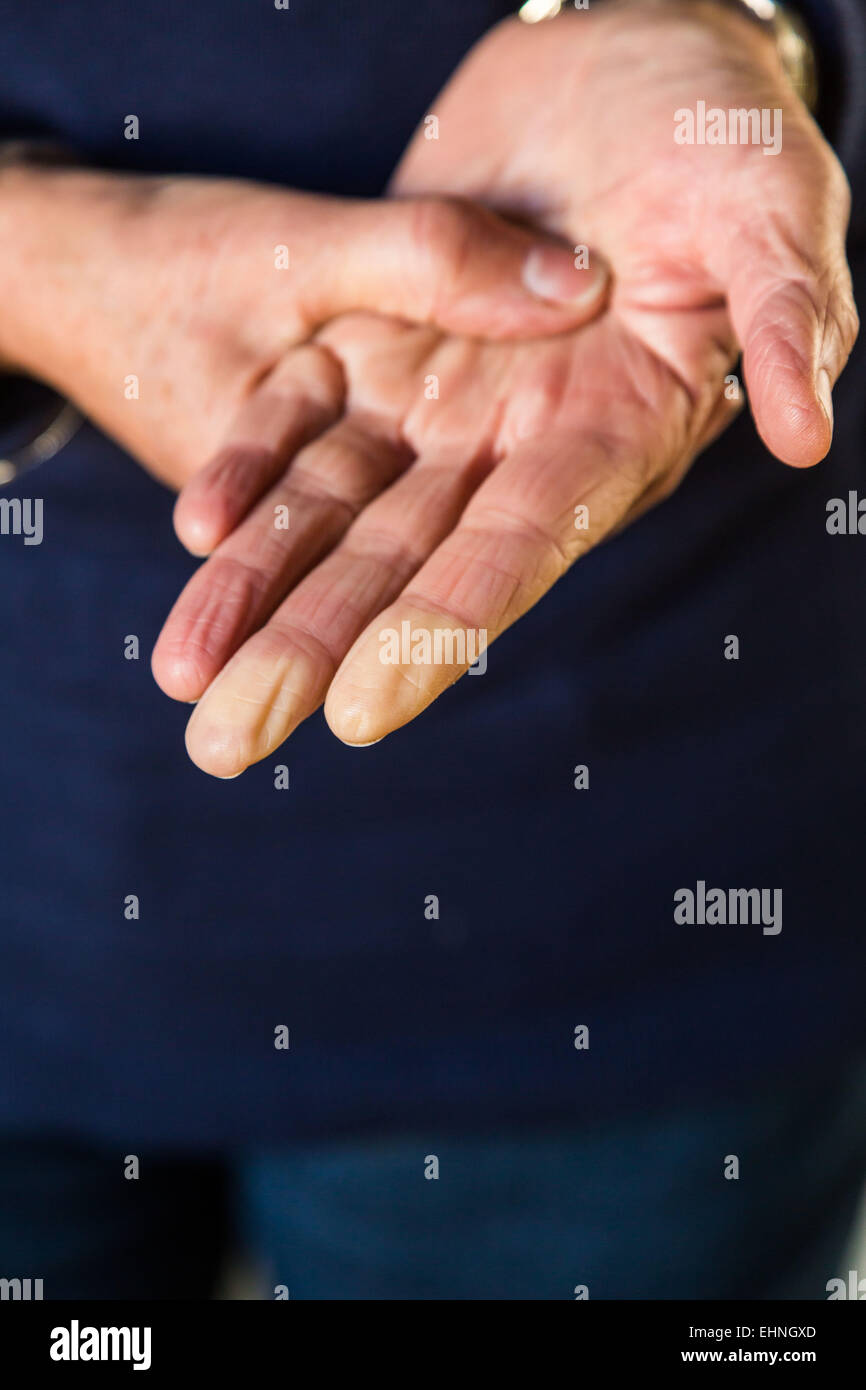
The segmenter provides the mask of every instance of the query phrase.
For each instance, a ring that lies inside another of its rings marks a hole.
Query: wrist
[[[70,368],[82,350],[84,331],[109,264],[123,247],[117,227],[123,206],[128,205],[130,180],[93,171],[13,161],[0,167],[0,305],[0,369],[26,373],[43,379],[67,393],[75,389],[69,378]]]
[[[616,27],[623,21],[631,25],[638,21],[650,25],[669,22],[699,23],[724,35],[737,37],[744,49],[763,56],[813,112],[817,103],[817,83],[815,51],[806,25],[800,15],[780,0],[605,0],[586,15],[567,0],[528,0],[508,22],[520,29],[535,28],[550,29],[548,21],[569,22],[573,33],[584,39],[590,27],[588,20],[602,21],[602,29],[610,22]]]
[[[777,0],[690,0],[695,4],[720,8],[738,14],[771,41],[782,72],[802,102],[814,113],[817,105],[817,66],[815,50],[805,22],[795,10]]]

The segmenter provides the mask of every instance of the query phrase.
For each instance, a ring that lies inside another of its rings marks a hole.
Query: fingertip
[[[170,698],[182,703],[193,704],[199,700],[207,687],[207,682],[193,654],[165,641],[160,634],[151,656],[151,672],[158,687]]]
[[[325,720],[334,736],[347,746],[361,748],[380,742],[388,731],[383,728],[368,698],[350,690],[344,693],[338,689],[333,695],[329,690],[324,707]]]
[[[606,293],[610,277],[610,271],[604,259],[595,252],[590,256],[586,247],[567,248],[555,243],[538,243],[530,249],[523,263],[522,280],[524,286],[534,298],[572,317],[583,317],[596,311]]]
[[[824,363],[813,367],[815,350],[812,334],[802,324],[798,326],[790,313],[786,320],[779,310],[780,322],[790,324],[790,332],[783,334],[776,319],[755,330],[744,354],[743,362],[747,393],[758,432],[769,450],[781,461],[794,468],[812,468],[828,454],[833,436],[832,378]],[[782,298],[776,301],[784,307],[788,301]]]
[[[588,323],[600,313],[607,301],[610,283],[610,272],[602,257],[594,256],[586,264],[569,249],[554,243],[536,243],[526,254],[520,267],[519,287],[507,290],[503,287],[492,290],[484,304],[479,306],[473,331],[486,337],[508,339],[554,335],[575,329]]]
[[[224,523],[219,513],[223,509],[217,509],[200,495],[191,495],[184,491],[179,496],[174,506],[173,519],[174,530],[184,548],[196,558],[207,558],[225,536]]]
[[[790,467],[803,469],[814,467],[826,457],[832,444],[833,426],[820,400],[816,398],[811,400],[790,401],[772,411],[756,412],[756,423],[763,442],[774,456]]]
[[[234,780],[249,766],[244,747],[242,747],[231,728],[223,724],[215,724],[205,717],[201,718],[199,705],[191,716],[185,732],[185,745],[189,758],[200,770],[220,780]]]
[[[509,340],[557,335],[585,325],[600,313],[608,299],[611,272],[603,258],[594,254],[586,262],[569,248],[555,242],[526,241],[522,237],[516,246],[511,244],[506,252],[490,253],[474,285],[465,285],[455,299],[450,297],[440,307],[433,319],[452,332],[495,340]]]

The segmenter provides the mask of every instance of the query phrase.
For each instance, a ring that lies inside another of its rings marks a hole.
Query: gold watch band
[[[806,27],[800,16],[773,0],[734,0],[734,3],[748,10],[758,21],[772,30],[782,65],[793,87],[810,111],[816,110],[818,93],[817,72],[814,50]]]
[[[800,18],[775,0],[717,0],[748,15],[763,27],[772,33],[782,65],[789,80],[797,93],[811,111],[815,111],[818,92],[816,62],[813,48],[806,26]],[[526,0],[517,13],[520,19],[531,24],[554,18],[570,5],[569,0]],[[588,0],[581,3],[571,0],[571,5],[577,9],[588,9]]]

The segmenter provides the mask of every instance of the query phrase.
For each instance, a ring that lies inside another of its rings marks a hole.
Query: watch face
[[[50,387],[29,377],[0,374],[0,486],[49,458],[60,449],[77,427],[80,420],[77,411]]]

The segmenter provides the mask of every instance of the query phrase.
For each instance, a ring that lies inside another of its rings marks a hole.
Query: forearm
[[[150,180],[135,180],[97,172],[15,161],[0,166],[0,304],[0,368],[35,375],[68,394],[77,395],[76,382],[99,365],[97,342],[92,330],[94,317],[112,313],[112,279],[123,262],[124,211],[146,195]]]

